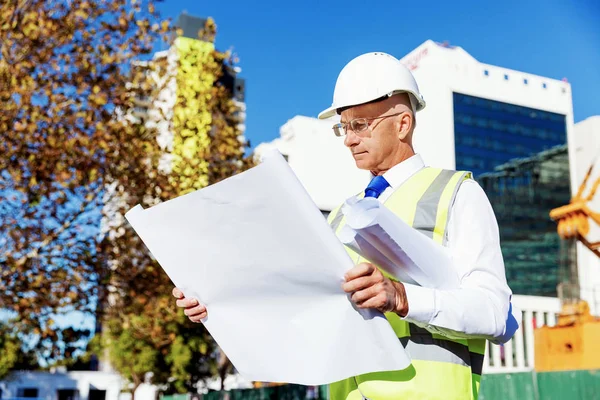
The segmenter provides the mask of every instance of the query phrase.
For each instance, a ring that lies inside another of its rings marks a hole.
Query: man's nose
[[[360,140],[359,136],[352,130],[348,130],[345,136],[344,140],[344,144],[349,148],[353,146],[358,144]]]

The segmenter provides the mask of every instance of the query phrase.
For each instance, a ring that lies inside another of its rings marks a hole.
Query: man
[[[461,283],[458,289],[444,290],[421,287],[386,275],[351,250],[346,249],[357,265],[346,273],[342,289],[351,295],[351,299],[359,308],[374,308],[384,313],[412,360],[411,366],[405,370],[373,373],[350,378],[330,385],[330,395],[333,400],[387,399],[476,399],[487,340],[500,341],[505,335],[511,292],[507,285],[499,241],[498,226],[491,206],[484,192],[468,173],[425,167],[422,158],[414,152],[412,141],[416,123],[415,114],[426,106],[413,76],[397,59],[385,53],[367,53],[349,62],[340,73],[335,88],[333,105],[318,116],[322,119],[340,114],[341,122],[333,126],[334,134],[344,137],[344,143],[350,150],[358,168],[371,171],[373,178],[363,195],[377,198],[401,218],[416,229],[449,249],[455,269]],[[197,322],[208,316],[206,309],[194,299],[186,299],[179,289],[174,289],[173,294],[191,320]],[[330,214],[330,223],[336,232],[345,224],[339,207]]]

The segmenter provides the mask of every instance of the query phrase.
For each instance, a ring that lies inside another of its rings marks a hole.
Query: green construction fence
[[[488,374],[483,376],[479,400],[600,400],[600,370],[580,370],[576,371],[544,372],[539,373],[531,372],[500,374]],[[281,386],[252,389],[234,390],[226,392],[212,392],[202,395],[196,395],[198,400],[305,400],[309,399],[318,400],[324,400],[328,399],[326,386],[314,387],[309,387],[298,385],[285,385]],[[161,400],[192,400],[191,395],[175,395],[173,396],[163,396]]]

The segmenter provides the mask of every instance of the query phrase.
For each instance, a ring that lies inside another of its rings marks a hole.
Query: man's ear
[[[396,126],[397,127],[398,139],[404,141],[411,131],[414,124],[414,119],[411,113],[407,111],[399,116]]]

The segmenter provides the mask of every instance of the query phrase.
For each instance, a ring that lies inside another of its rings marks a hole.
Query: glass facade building
[[[566,144],[566,123],[564,115],[539,110],[461,94],[453,93],[455,138],[456,168],[472,171],[476,177],[482,173],[494,171],[496,167],[514,158],[527,157],[558,145]]]
[[[481,184],[490,199],[498,220],[508,282],[514,293],[527,295],[556,296],[558,283],[567,279],[562,272],[567,269],[561,265],[565,254],[572,256],[573,252],[568,250],[570,245],[561,244],[556,231],[556,223],[549,218],[550,209],[569,203],[570,198],[570,186],[568,156],[566,143],[567,135],[565,115],[539,110],[462,94],[453,93],[456,170],[472,171],[476,180]]]

